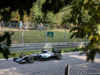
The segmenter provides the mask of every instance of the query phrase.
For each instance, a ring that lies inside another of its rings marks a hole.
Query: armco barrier
[[[8,49],[11,51],[26,51],[35,50],[46,49],[59,48],[75,48],[84,46],[88,44],[88,42],[62,42],[60,43],[37,43],[23,44],[12,44],[10,48]]]

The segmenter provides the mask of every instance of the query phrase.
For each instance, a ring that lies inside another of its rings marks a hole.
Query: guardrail
[[[88,44],[88,42],[62,42],[60,43],[37,43],[23,44],[12,44],[10,48],[8,49],[11,51],[30,51],[35,50],[46,49],[59,48],[75,48],[84,46]]]

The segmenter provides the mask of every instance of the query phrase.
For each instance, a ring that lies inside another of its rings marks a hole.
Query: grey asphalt
[[[81,52],[76,53],[78,52],[74,53],[65,53],[61,54],[63,55],[63,58],[60,60],[54,60],[40,61],[33,61],[35,62],[30,64],[28,63],[24,64],[20,64],[13,61],[12,58],[8,60],[0,60],[0,75],[64,75],[65,67],[65,65],[77,65],[79,64],[90,63],[86,61],[86,57],[85,55],[79,56],[79,53]],[[97,54],[95,63],[100,63],[100,58]],[[98,70],[100,70],[99,68]]]

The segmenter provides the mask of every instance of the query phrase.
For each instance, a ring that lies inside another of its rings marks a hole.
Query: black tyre
[[[62,58],[62,55],[60,54],[59,54],[55,57],[59,60],[63,59]]]
[[[33,63],[34,61],[34,57],[29,56],[27,59],[28,63]]]
[[[13,58],[13,61],[15,61],[19,58]]]

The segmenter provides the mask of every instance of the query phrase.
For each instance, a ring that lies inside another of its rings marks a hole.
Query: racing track
[[[65,65],[68,65],[66,64],[70,65],[74,65],[78,64],[87,63],[86,60],[86,59],[85,55],[79,56],[78,54],[80,53],[66,53],[62,54],[63,56],[64,57],[60,60],[54,60],[40,61],[35,61],[34,63],[28,64],[30,63],[23,64],[19,64],[15,62],[11,59],[7,60],[0,60],[0,75],[64,75],[64,69]],[[97,55],[97,59],[99,59],[99,64],[100,62],[100,60]]]

